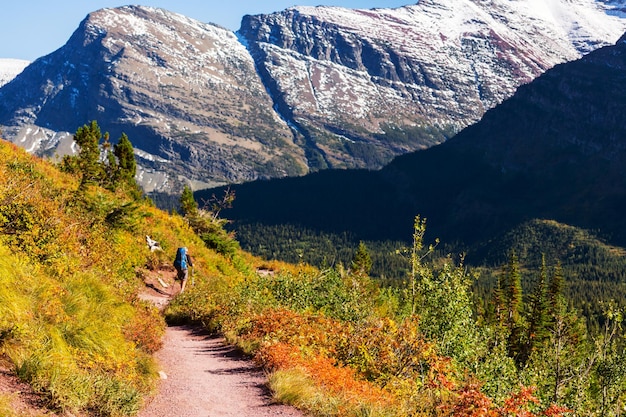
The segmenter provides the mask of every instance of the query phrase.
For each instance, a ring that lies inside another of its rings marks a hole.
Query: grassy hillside
[[[135,195],[82,184],[78,180],[8,144],[0,143],[0,285],[0,363],[32,386],[52,411],[87,416],[133,416],[153,389],[157,378],[151,354],[158,349],[165,323],[154,307],[144,303],[138,295],[144,286],[143,277],[170,265],[177,247],[186,245],[194,255],[195,284],[174,299],[164,313],[170,322],[192,322],[221,333],[256,359],[267,370],[274,398],[321,416],[404,416],[411,415],[562,416],[566,410],[590,416],[597,409],[610,416],[626,402],[626,377],[622,334],[612,331],[621,324],[621,309],[609,305],[605,310],[607,332],[590,338],[578,314],[562,299],[559,269],[552,268],[544,274],[550,285],[517,291],[520,266],[513,262],[498,280],[501,291],[483,315],[474,315],[471,290],[474,277],[457,257],[433,257],[434,250],[425,238],[425,222],[415,218],[412,246],[405,253],[405,280],[394,288],[385,288],[370,278],[367,254],[319,270],[304,263],[265,262],[240,250],[215,215],[201,210],[182,217],[162,212]],[[0,411],[11,417],[18,416],[12,396],[0,394]],[[164,251],[150,252],[145,242],[146,234],[160,242]]]
[[[148,201],[137,200],[123,191],[111,192],[95,186],[81,187],[78,179],[60,171],[49,163],[32,157],[11,144],[0,141],[0,365],[31,385],[46,406],[53,410],[97,416],[133,415],[156,386],[157,374],[151,354],[160,347],[165,321],[155,308],[139,299],[138,294],[144,287],[142,277],[147,271],[170,263],[178,246],[187,245],[196,255],[197,281],[208,280],[211,275],[235,274],[231,261],[207,249],[180,216],[172,216],[157,209]],[[3,416],[20,415],[9,412],[13,398],[0,392],[0,408]],[[146,234],[158,240],[163,248],[163,252],[149,252],[145,239]]]
[[[148,255],[139,234],[148,223],[154,224],[158,215],[156,211],[138,202],[134,214],[113,220],[109,215],[131,201],[122,194],[116,195],[95,187],[79,192],[77,179],[60,172],[48,163],[35,159],[12,145],[2,142],[0,146],[0,289],[0,360],[42,395],[47,405],[53,409],[72,411],[89,411],[97,415],[120,415],[132,413],[139,408],[142,396],[148,394],[154,386],[155,368],[150,354],[159,348],[164,322],[150,307],[138,301],[136,297],[140,282],[136,277],[136,268],[145,264]]]

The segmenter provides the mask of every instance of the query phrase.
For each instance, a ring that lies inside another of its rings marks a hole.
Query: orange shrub
[[[264,347],[257,353],[257,359],[266,367],[273,370],[286,370],[296,368],[302,370],[321,388],[333,395],[340,396],[353,406],[363,403],[374,404],[385,407],[390,405],[393,401],[392,396],[382,389],[367,381],[360,379],[355,370],[348,367],[338,366],[333,359],[319,355],[302,355],[298,347],[285,343],[274,343]]]
[[[502,406],[497,406],[481,391],[479,383],[469,383],[455,393],[454,398],[450,404],[443,405],[438,408],[443,412],[442,416],[467,417],[561,417],[566,413],[570,411],[566,408],[554,405],[543,411],[538,413],[531,411],[530,407],[539,405],[539,401],[534,395],[534,389],[522,386],[519,391],[511,394],[504,402]]]
[[[239,335],[242,339],[247,341],[256,340],[262,344],[283,342],[321,353],[332,355],[336,352],[338,344],[349,337],[346,331],[346,326],[334,319],[318,315],[310,315],[297,313],[291,310],[281,308],[277,309],[269,309],[251,318],[246,327]]]
[[[147,353],[153,353],[159,350],[162,346],[162,337],[165,331],[164,320],[155,307],[146,305],[138,300],[134,302],[135,306],[135,313],[131,321],[126,324],[123,329],[123,333],[126,339],[133,342],[139,347]]]

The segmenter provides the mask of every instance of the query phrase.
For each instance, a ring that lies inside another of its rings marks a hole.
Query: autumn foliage
[[[258,261],[260,273],[229,278],[219,283],[215,281],[199,304],[190,298],[177,299],[169,309],[179,317],[184,314],[220,331],[254,357],[271,375],[270,379],[277,398],[307,410],[314,415],[337,416],[426,416],[563,416],[568,410],[541,401],[533,389],[514,383],[511,388],[496,388],[498,379],[506,375],[497,373],[514,366],[512,361],[506,361],[506,352],[489,348],[479,337],[478,330],[472,322],[464,268],[445,265],[435,270],[416,262],[414,283],[397,290],[379,288],[359,269],[347,270],[340,268],[319,271],[311,268]],[[424,310],[438,306],[446,307],[437,312]],[[506,362],[500,365],[489,362],[494,360]],[[489,386],[481,378],[488,378]]]

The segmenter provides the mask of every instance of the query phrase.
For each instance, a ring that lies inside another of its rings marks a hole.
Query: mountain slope
[[[626,223],[623,219],[622,210],[626,201],[626,138],[626,123],[622,117],[626,112],[626,46],[623,37],[615,46],[602,48],[574,62],[557,66],[531,83],[521,87],[513,97],[485,114],[482,120],[445,143],[426,150],[398,157],[381,171],[324,172],[302,178],[245,184],[234,188],[237,198],[234,208],[224,214],[238,222],[269,225],[292,224],[315,230],[352,233],[356,239],[383,240],[409,239],[414,215],[428,217],[429,233],[449,243],[458,243],[465,248],[486,241],[523,222],[535,218],[546,218],[580,227],[597,230],[615,244],[626,245]]]
[[[182,184],[189,184],[195,189],[245,181],[299,175],[324,168],[380,168],[395,156],[442,142],[464,127],[474,122],[518,88],[558,62],[568,61],[607,43],[613,43],[626,28],[626,20],[606,13],[604,4],[593,0],[503,1],[457,0],[446,2],[431,0],[395,9],[356,10],[321,7],[300,7],[269,15],[245,17],[238,35],[217,26],[203,23],[161,9],[128,6],[91,13],[62,48],[34,62],[0,90],[0,127],[9,139],[35,154],[48,156],[73,152],[71,135],[79,127],[95,119],[115,142],[124,131],[133,143],[140,168],[138,178],[145,190],[178,193]]]
[[[284,118],[296,125],[322,160],[322,167],[380,167],[394,155],[431,146],[479,119],[486,110],[493,107],[512,94],[518,86],[528,82],[555,64],[575,59],[600,46],[613,44],[626,29],[623,19],[608,16],[601,4],[592,0],[564,1],[498,1],[486,2],[471,0],[438,1],[431,0],[395,9],[353,10],[335,7],[295,7],[279,13],[244,17],[240,32],[246,39],[262,75]]]
[[[148,395],[156,382],[156,364],[149,355],[160,347],[160,338],[164,329],[163,319],[136,299],[135,295],[142,284],[137,278],[135,267],[144,264],[150,255],[140,234],[135,235],[118,222],[116,226],[105,219],[107,213],[129,203],[128,197],[90,188],[78,191],[79,181],[1,139],[0,147],[0,302],[0,415],[41,415],[5,411],[6,400],[29,397],[28,391],[14,391],[6,395],[5,380],[9,375],[18,377],[31,385],[36,395],[30,394],[30,400],[67,414],[80,414],[84,411],[100,415],[127,415],[140,406],[142,396]],[[139,210],[152,216],[152,227],[160,215],[154,208],[146,205]]]
[[[145,7],[123,7],[90,13],[64,47],[32,63],[20,76],[0,90],[0,125],[20,126],[21,132],[35,125],[53,132],[72,131],[94,119],[116,139],[124,131],[139,151],[141,166],[168,172],[164,181],[176,181],[179,176],[200,186],[265,177],[296,175],[306,172],[302,153],[293,143],[293,137],[287,125],[272,112],[272,104],[254,69],[254,63],[232,32],[214,25],[204,24],[164,10]],[[142,182],[147,189],[164,185]],[[54,140],[49,132],[46,138],[33,138],[29,140]],[[15,137],[17,132],[6,130]]]

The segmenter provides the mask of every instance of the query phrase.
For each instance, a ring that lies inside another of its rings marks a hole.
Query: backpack
[[[174,263],[174,266],[180,269],[187,269],[187,249],[186,247],[182,247],[177,249],[176,256]]]

